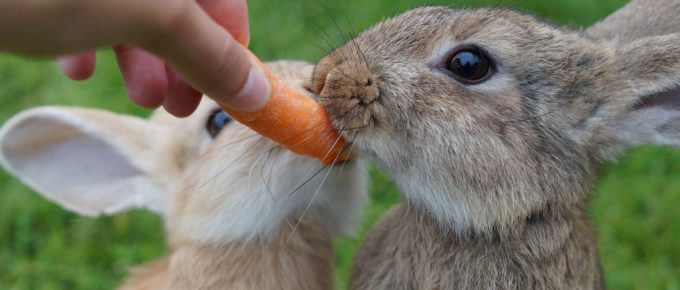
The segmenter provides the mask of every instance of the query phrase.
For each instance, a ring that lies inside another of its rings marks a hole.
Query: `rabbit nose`
[[[373,103],[379,96],[379,91],[377,85],[375,85],[375,81],[370,77],[362,79],[356,80],[351,80],[354,82],[354,86],[352,90],[352,94],[348,98],[358,99],[362,105],[369,105]]]
[[[326,77],[325,85],[322,91],[322,95],[331,96],[337,98],[342,98],[357,99],[363,105],[369,105],[376,101],[380,96],[379,88],[376,82],[376,78],[365,68],[353,66],[338,66],[329,73]]]
[[[380,94],[379,95],[379,90],[376,84],[375,85],[375,81],[372,77],[368,77],[362,84],[357,84],[357,87],[360,88],[357,98],[359,98],[363,104],[367,105],[372,103],[379,98]]]

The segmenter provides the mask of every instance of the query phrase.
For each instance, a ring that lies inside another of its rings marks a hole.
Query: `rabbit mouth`
[[[354,97],[344,98],[346,97],[319,97],[319,102],[328,112],[333,125],[340,134],[345,138],[347,142],[352,143],[358,138],[364,135],[373,128],[379,124],[379,116],[381,112],[381,100],[377,98],[368,102],[360,98]]]

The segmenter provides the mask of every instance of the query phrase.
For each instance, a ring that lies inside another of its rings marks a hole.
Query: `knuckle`
[[[208,86],[220,90],[218,93],[222,95],[235,96],[246,82],[251,65],[244,50],[239,44],[233,41],[225,41],[223,46],[214,63],[216,64],[208,71],[209,75],[205,78]]]

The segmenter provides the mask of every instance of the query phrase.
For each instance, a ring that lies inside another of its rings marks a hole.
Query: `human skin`
[[[90,78],[94,70],[95,62],[94,50],[105,47],[113,47],[130,97],[136,103],[144,107],[153,108],[162,105],[173,115],[184,116],[191,114],[199,103],[201,94],[205,94],[239,111],[255,111],[263,107],[269,96],[270,90],[267,80],[253,63],[245,48],[249,38],[246,0],[147,0],[143,1],[129,0],[34,0],[28,1],[8,0],[0,2],[0,50],[29,57],[49,57],[66,56],[60,58],[60,65],[68,77],[79,80]]]

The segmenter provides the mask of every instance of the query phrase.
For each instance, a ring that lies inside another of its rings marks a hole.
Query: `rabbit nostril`
[[[366,106],[370,105],[375,101],[371,100],[361,99],[360,100],[361,105]]]
[[[355,86],[358,87],[369,87],[373,85],[373,83],[374,83],[372,78],[367,78],[366,81],[362,82],[358,81],[355,81]]]
[[[352,100],[353,104],[365,106],[373,104],[378,98],[380,93],[376,77],[369,71],[363,68],[354,66],[349,63],[344,63],[338,64],[335,62],[329,62],[322,60],[317,66],[313,75],[312,84],[312,91],[323,99],[339,99]],[[324,102],[331,102],[327,100]]]

